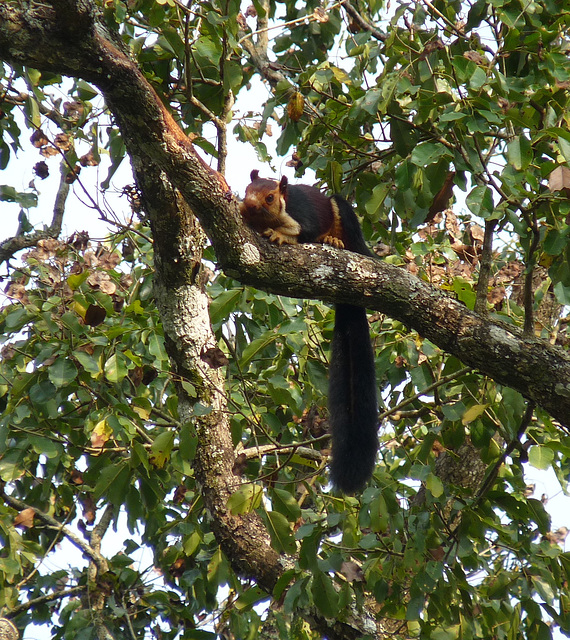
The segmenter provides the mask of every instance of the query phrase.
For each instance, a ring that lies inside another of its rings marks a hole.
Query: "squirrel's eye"
[[[269,194],[266,198],[266,202],[269,204],[271,204],[274,200],[274,196],[273,194]]]

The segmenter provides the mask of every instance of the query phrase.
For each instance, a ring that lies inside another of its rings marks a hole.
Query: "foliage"
[[[3,345],[0,367],[0,474],[7,502],[0,506],[0,609],[22,628],[29,623],[52,625],[53,638],[95,638],[88,598],[89,566],[51,571],[41,563],[71,530],[87,541],[106,510],[128,533],[122,554],[107,557],[104,621],[113,637],[208,638],[321,637],[296,615],[301,608],[315,607],[325,618],[346,619],[354,607],[372,609],[390,637],[548,639],[554,627],[570,635],[570,554],[559,545],[543,503],[527,486],[524,463],[554,471],[565,490],[570,458],[569,430],[516,393],[475,372],[391,318],[375,315],[371,322],[382,407],[381,459],[369,487],[358,497],[339,497],[327,487],[326,378],[334,314],[324,303],[287,299],[242,286],[221,272],[212,273],[210,318],[220,347],[229,358],[225,391],[243,484],[227,503],[234,514],[256,512],[262,516],[275,550],[292,558],[272,595],[236,573],[220,549],[191,465],[197,444],[194,423],[178,416],[179,389],[195,399],[193,418],[208,412],[195,381],[171,374],[161,322],[152,300],[153,250],[145,220],[124,226],[98,247],[79,234],[68,240],[42,240],[9,272],[8,299],[0,317]],[[266,131],[278,127],[277,155],[290,154],[299,177],[310,167],[322,185],[353,199],[369,243],[385,245],[386,259],[451,292],[466,304],[567,349],[565,306],[570,303],[568,172],[570,163],[568,30],[570,15],[554,3],[510,0],[397,4],[388,20],[383,2],[362,3],[361,14],[376,30],[366,28],[338,6],[287,2],[270,4],[269,16],[285,26],[269,38],[280,76],[263,108],[235,121],[233,135],[253,145],[261,160],[269,159]],[[253,9],[244,18],[237,2],[201,2],[188,8],[174,1],[103,2],[105,20],[116,27],[149,81],[203,151],[219,157],[224,149],[207,141],[206,123],[223,114],[216,133],[222,139],[230,92],[237,96],[260,71],[251,60]],[[61,109],[49,96],[62,79],[49,73],[4,66],[0,161],[3,169],[23,146],[19,112],[43,157],[65,155],[69,183],[108,153],[112,176],[126,153],[119,132],[97,106],[97,89],[82,80],[75,80]],[[20,203],[23,217],[37,202],[36,193],[3,186],[0,199]],[[38,137],[49,120],[65,137]],[[266,623],[260,620],[270,594],[275,600]],[[144,566],[131,557],[142,548]],[[253,2],[261,21],[265,5]],[[447,208],[454,186],[455,206]]]

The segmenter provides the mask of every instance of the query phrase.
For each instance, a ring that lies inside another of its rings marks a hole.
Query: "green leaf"
[[[130,472],[128,467],[124,461],[120,463],[105,467],[101,470],[93,493],[93,497],[95,501],[99,500],[104,494],[112,504],[121,504],[126,494],[126,485],[128,484]]]
[[[558,139],[558,143],[560,151],[564,158],[567,163],[570,163],[570,142],[567,138],[560,136]]]
[[[213,324],[217,324],[227,318],[232,311],[235,311],[239,301],[243,295],[243,289],[231,289],[220,293],[211,301],[209,310],[210,314],[210,318]]]
[[[339,614],[338,608],[339,596],[329,576],[322,572],[317,570],[313,575],[311,583],[311,592],[315,605],[325,617],[333,619],[338,618]]]
[[[161,433],[155,438],[151,446],[151,454],[149,458],[151,463],[158,468],[162,468],[169,458],[174,444],[175,434],[173,430],[169,430]]]
[[[429,474],[426,480],[426,487],[431,493],[435,498],[439,498],[443,494],[444,490],[443,484],[439,477],[433,474]]]
[[[273,548],[280,553],[285,553],[292,554],[297,551],[297,547],[294,535],[288,520],[282,514],[275,511],[265,512],[265,517],[271,542]]]
[[[507,146],[507,160],[515,169],[519,171],[527,168],[532,160],[532,152],[530,140],[523,134],[521,134],[512,139]]]
[[[551,467],[554,457],[554,451],[548,447],[540,445],[535,445],[530,447],[528,455],[529,462],[534,468],[546,470]]]
[[[92,100],[99,95],[99,91],[83,80],[77,80],[76,84],[78,96],[82,101],[88,101]]]
[[[71,383],[76,377],[78,373],[76,366],[70,359],[61,356],[56,359],[54,363],[48,367],[48,376],[52,383],[57,387],[64,387]]]
[[[486,186],[477,186],[469,193],[466,199],[466,204],[472,213],[483,218],[488,218],[494,213],[494,204],[491,189]]]
[[[269,345],[273,343],[279,336],[274,330],[269,330],[261,336],[253,341],[243,350],[240,361],[240,365],[244,370],[256,356],[258,354]]]
[[[448,149],[440,143],[425,142],[416,146],[413,151],[410,158],[412,163],[420,167],[424,167],[437,162],[443,157],[450,156]]]
[[[384,202],[390,190],[391,185],[387,183],[381,183],[375,186],[369,199],[365,203],[365,209],[366,211],[372,219],[377,219],[377,214]]]
[[[241,485],[228,499],[227,506],[232,515],[238,515],[248,513],[260,507],[263,491],[262,487],[251,483]]]
[[[13,202],[18,203],[22,208],[27,209],[38,206],[38,198],[37,193],[29,192],[18,192],[15,188],[8,185],[0,185],[0,201]]]
[[[121,381],[127,376],[128,372],[123,355],[119,353],[115,353],[104,363],[104,372],[107,379],[111,382],[115,383]]]
[[[473,288],[473,284],[469,281],[461,277],[456,277],[453,282],[452,288],[458,299],[465,304],[468,308],[473,309],[475,304],[476,297],[476,293]]]
[[[55,384],[48,380],[44,380],[34,385],[30,388],[29,394],[30,400],[35,404],[40,405],[44,404],[53,398],[56,392]]]
[[[101,373],[101,368],[99,364],[99,360],[91,355],[83,351],[77,350],[73,352],[73,356],[77,359],[82,368],[91,374],[95,376]]]
[[[253,586],[248,589],[241,595],[238,598],[235,602],[235,606],[238,611],[250,610],[254,605],[267,601],[270,597],[266,591],[257,586]]]
[[[287,517],[290,522],[296,522],[301,516],[301,510],[298,503],[290,492],[275,487],[272,492],[272,498],[273,508]]]
[[[476,67],[471,76],[469,80],[469,85],[472,90],[478,91],[487,81],[487,75],[485,71],[482,67]]]
[[[462,417],[462,424],[467,425],[480,416],[485,412],[489,405],[485,404],[477,404],[473,405],[466,410]]]

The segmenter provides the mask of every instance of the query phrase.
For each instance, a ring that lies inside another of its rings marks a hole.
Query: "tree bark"
[[[176,372],[186,378],[199,377],[212,412],[198,422],[197,478],[202,485],[205,504],[214,519],[217,539],[237,571],[253,577],[270,594],[283,570],[281,559],[272,549],[261,521],[253,514],[236,518],[226,509],[227,499],[240,483],[233,473],[233,451],[222,393],[223,378],[201,358],[205,350],[215,345],[207,317],[207,300],[201,276],[201,232],[196,217],[211,240],[222,269],[243,282],[279,294],[355,304],[386,313],[501,384],[508,385],[547,410],[562,423],[570,426],[570,360],[565,352],[541,340],[523,337],[518,328],[477,315],[453,298],[401,269],[380,261],[327,247],[311,245],[275,247],[246,228],[239,218],[237,202],[224,179],[203,162],[135,64],[121,48],[120,40],[107,31],[90,0],[11,0],[0,5],[0,60],[86,79],[99,87],[121,130],[152,226],[156,257],[156,297],[164,326],[169,354]],[[361,615],[349,623],[330,621],[310,610],[302,614],[329,638],[356,638],[365,633],[374,633],[374,620]],[[181,393],[181,417],[189,416],[190,400]]]
[[[518,328],[479,316],[445,293],[392,265],[323,246],[276,247],[259,238],[239,221],[237,203],[223,178],[205,164],[163,105],[134,62],[123,53],[114,35],[106,32],[89,0],[52,0],[51,4],[15,2],[0,6],[0,57],[6,61],[85,78],[100,88],[120,127],[131,159],[152,160],[178,189],[196,214],[214,246],[220,265],[225,271],[243,282],[275,293],[298,297],[318,298],[330,302],[348,302],[380,311],[400,321],[447,352],[502,384],[510,386],[545,409],[565,426],[570,425],[570,359],[564,351],[538,339],[524,338]]]
[[[570,425],[570,359],[564,351],[538,339],[524,338],[518,328],[479,316],[445,293],[427,284],[400,268],[364,257],[322,246],[280,247],[271,246],[245,227],[239,219],[236,201],[223,178],[205,164],[163,105],[136,65],[120,48],[113,35],[106,31],[89,0],[52,0],[51,5],[19,2],[0,6],[0,59],[85,78],[99,87],[119,124],[131,159],[152,160],[178,189],[197,216],[212,242],[222,269],[243,282],[274,293],[356,304],[380,311],[400,321],[447,352],[502,384],[510,386],[545,409],[565,426]]]

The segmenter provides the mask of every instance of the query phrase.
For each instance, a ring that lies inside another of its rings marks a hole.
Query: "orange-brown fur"
[[[328,244],[337,248],[344,248],[342,220],[336,202],[321,193],[318,189],[304,185],[288,186],[285,176],[280,182],[270,179],[259,178],[257,170],[251,173],[252,181],[247,187],[244,199],[240,206],[241,213],[247,224],[273,242],[280,244],[296,244],[300,242],[315,242]]]

